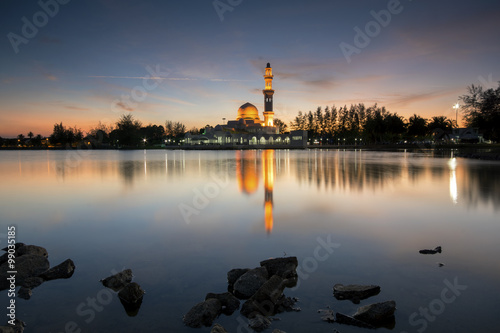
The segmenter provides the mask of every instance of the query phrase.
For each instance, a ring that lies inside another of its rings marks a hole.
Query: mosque
[[[247,102],[240,107],[237,112],[237,116],[235,120],[230,120],[225,124],[220,124],[212,128],[206,128],[202,135],[194,135],[187,133],[185,137],[184,145],[196,147],[202,145],[225,147],[228,148],[233,147],[237,149],[245,148],[305,148],[307,144],[307,131],[292,131],[289,133],[280,133],[278,127],[274,125],[274,116],[273,103],[274,91],[272,85],[274,77],[270,63],[267,63],[264,76],[265,83],[265,87],[263,91],[264,97],[264,102],[263,121],[259,115],[259,112],[256,106]]]

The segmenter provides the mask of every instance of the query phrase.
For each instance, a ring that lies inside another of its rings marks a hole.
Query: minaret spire
[[[273,107],[273,99],[274,91],[272,88],[272,83],[273,79],[272,68],[268,62],[266,67],[264,76],[265,82],[265,89],[263,89],[265,110],[264,111],[264,126],[269,127],[274,127],[273,120],[274,116]]]

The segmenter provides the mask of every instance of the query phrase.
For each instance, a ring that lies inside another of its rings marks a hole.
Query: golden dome
[[[245,104],[241,106],[238,110],[238,114],[236,120],[244,119],[245,120],[253,120],[256,122],[260,122],[260,120],[257,108],[252,104],[250,103],[245,103]]]

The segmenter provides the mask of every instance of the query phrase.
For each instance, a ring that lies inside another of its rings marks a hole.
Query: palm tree
[[[32,139],[34,135],[33,132],[30,131],[27,135],[30,139],[31,140]]]

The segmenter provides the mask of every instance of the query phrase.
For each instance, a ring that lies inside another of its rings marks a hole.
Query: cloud
[[[117,104],[116,102],[116,106],[126,111],[134,111],[134,109],[126,105],[122,102],[118,102]]]
[[[451,90],[443,90],[431,91],[422,93],[408,94],[400,94],[386,95],[388,98],[384,101],[391,107],[402,107],[413,104],[436,99],[448,96],[456,96],[460,90],[456,89]]]
[[[46,74],[44,75],[47,80],[53,81],[57,81],[58,79],[57,77],[51,74]]]
[[[123,76],[99,76],[93,75],[95,76],[87,76],[90,78],[99,78],[122,79],[152,79],[157,80],[180,81],[200,81],[204,80],[214,82],[244,82],[253,81],[251,80],[227,79],[225,78],[210,78],[204,79],[200,78],[180,77],[145,77]]]
[[[82,111],[86,111],[90,110],[88,108],[84,108],[75,106],[65,106],[66,109],[68,109]]]

